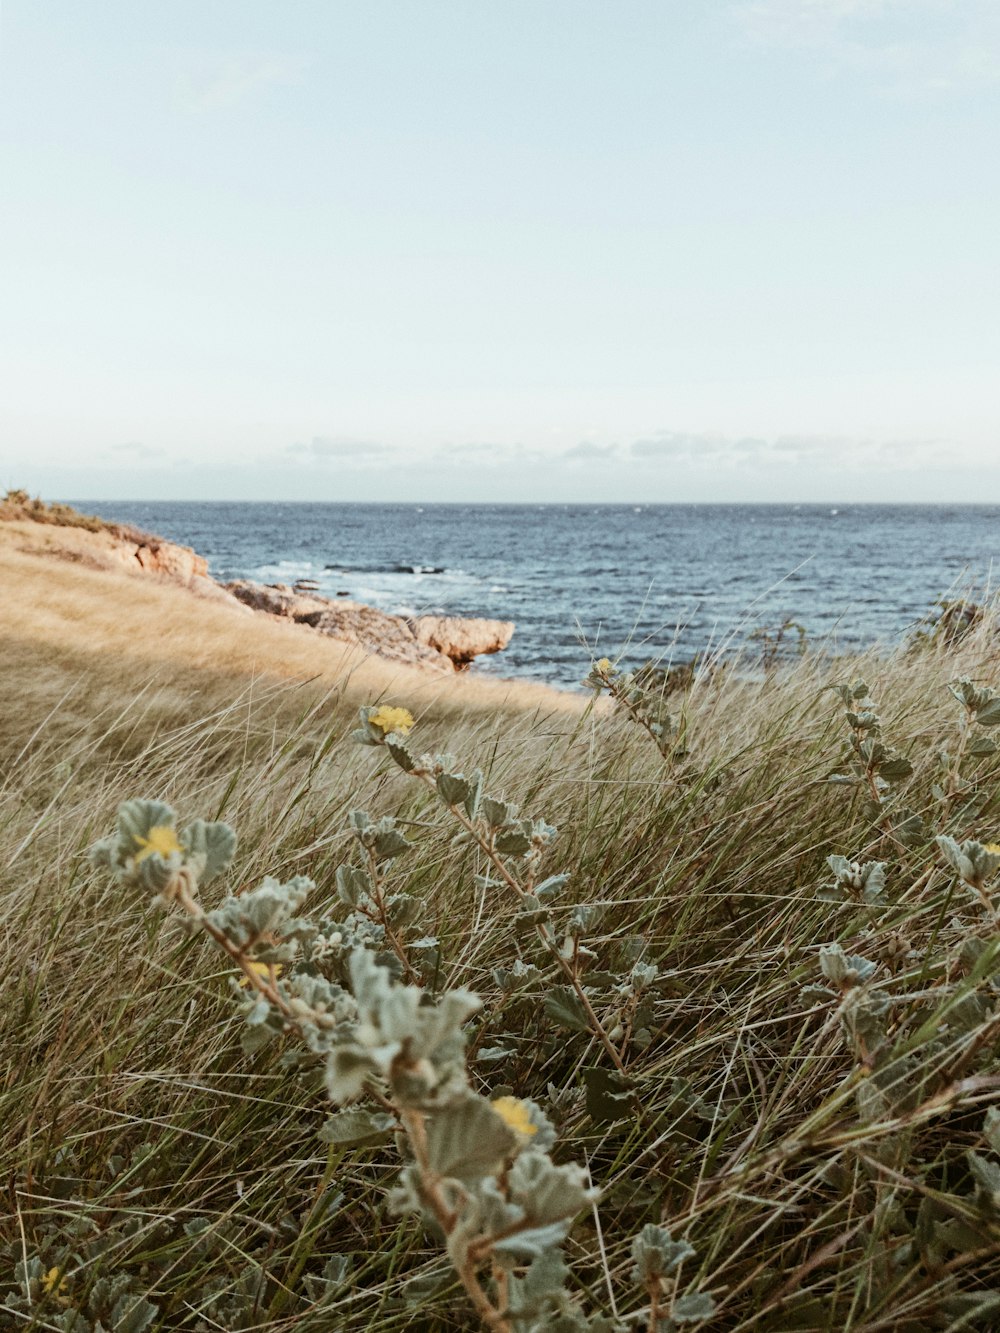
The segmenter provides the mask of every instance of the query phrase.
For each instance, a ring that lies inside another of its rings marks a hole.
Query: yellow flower
[[[604,656],[595,663],[595,668],[601,675],[606,675],[611,671],[612,665],[611,660]]]
[[[385,734],[392,732],[397,732],[403,735],[409,734],[414,725],[414,720],[410,712],[405,708],[383,705],[369,712],[368,722]]]
[[[58,1267],[51,1267],[40,1279],[41,1288],[46,1295],[51,1296],[63,1303],[67,1303],[64,1296],[68,1280]]]
[[[1000,854],[1000,844],[996,843],[988,843],[984,845],[986,851],[995,854]]]
[[[491,1107],[507,1126],[517,1134],[530,1138],[537,1133],[538,1128],[532,1121],[530,1117],[530,1111],[526,1103],[516,1098],[509,1096],[504,1096],[492,1101]]]
[[[183,849],[178,841],[174,828],[169,825],[159,825],[150,829],[148,839],[135,834],[135,840],[142,850],[134,857],[137,865],[153,854],[158,855],[166,861],[172,853],[183,853]]]
[[[282,964],[269,964],[253,961],[248,964],[250,970],[256,975],[266,980],[271,980],[272,972],[275,978],[281,975],[284,969]],[[250,983],[249,977],[244,974],[239,981],[240,987],[248,987]]]

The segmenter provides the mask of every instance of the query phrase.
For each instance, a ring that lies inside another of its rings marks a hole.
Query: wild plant
[[[684,707],[676,716],[667,705],[668,697],[675,692],[670,676],[653,672],[648,667],[639,671],[623,671],[607,657],[596,660],[583,683],[600,695],[606,693],[617,708],[649,736],[665,761],[673,765],[687,757],[687,715]]]
[[[339,1109],[328,1118],[320,1137],[340,1149],[395,1141],[404,1163],[389,1201],[395,1213],[416,1215],[444,1244],[449,1260],[483,1326],[498,1333],[608,1333],[623,1326],[614,1318],[585,1314],[571,1293],[561,1249],[574,1217],[598,1196],[582,1166],[553,1162],[554,1127],[536,1101],[505,1096],[489,1098],[472,1089],[466,1062],[464,1023],[482,1007],[479,997],[461,988],[432,997],[419,985],[400,983],[394,973],[416,974],[398,929],[402,895],[385,896],[385,864],[410,848],[390,818],[375,823],[356,811],[352,826],[366,857],[366,867],[342,867],[337,876],[338,897],[353,910],[343,921],[312,920],[301,912],[314,884],[301,875],[283,883],[271,878],[210,908],[202,904],[202,887],[228,867],[236,848],[235,834],[225,823],[196,820],[178,833],[173,810],[161,801],[133,800],[120,807],[117,832],[94,847],[92,857],[124,886],[144,891],[155,907],[181,909],[191,930],[204,932],[241,975],[231,983],[243,1018],[243,1049],[252,1054],[288,1034],[323,1067],[326,1092]],[[706,1319],[714,1307],[708,1295],[676,1295],[669,1275],[693,1249],[653,1226],[636,1241],[637,1279],[649,1294],[651,1331]],[[548,840],[547,828],[488,806],[489,833],[475,832],[501,866],[502,846],[530,859],[527,882],[531,887],[535,848]],[[460,776],[415,761],[409,773],[428,772],[450,808],[462,800],[471,833],[478,813]],[[25,1298],[61,1295],[63,1274],[36,1272],[40,1259],[24,1268]],[[140,1333],[158,1312],[147,1304],[120,1327]],[[77,1313],[60,1328],[98,1329]],[[377,730],[378,711],[365,711],[366,727]],[[399,731],[386,733],[387,743],[401,751]]]

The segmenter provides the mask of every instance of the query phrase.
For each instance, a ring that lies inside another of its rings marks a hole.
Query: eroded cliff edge
[[[268,585],[239,580],[221,585],[209,575],[207,561],[191,548],[173,543],[128,525],[112,523],[79,512],[64,504],[46,504],[22,491],[10,491],[0,502],[0,521],[15,525],[25,549],[97,568],[123,568],[141,576],[159,577],[180,585],[194,594],[236,607],[248,614],[264,615],[364,649],[387,660],[447,673],[466,668],[477,656],[498,652],[507,646],[516,626],[511,622],[476,618],[426,615],[412,618],[397,616],[357,602],[326,598],[313,591],[280,584]]]

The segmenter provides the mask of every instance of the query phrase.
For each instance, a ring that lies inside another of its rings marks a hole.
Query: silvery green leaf
[[[508,824],[516,817],[517,807],[510,803],[498,800],[488,795],[482,795],[480,802],[480,812],[484,820],[493,828],[500,828]]]
[[[824,976],[840,987],[851,986],[867,981],[877,969],[877,964],[856,955],[847,955],[839,944],[834,944],[821,947],[819,954],[820,966]]]
[[[964,879],[968,879],[974,873],[971,861],[965,856],[956,841],[947,835],[939,835],[935,840],[947,863]]]
[[[521,829],[502,830],[496,837],[494,845],[497,851],[504,855],[520,855],[530,851],[532,844],[531,837]]]
[[[820,967],[824,976],[836,985],[840,985],[845,979],[847,972],[846,954],[838,943],[820,948],[819,959]]]
[[[366,872],[356,867],[348,865],[340,865],[336,871],[336,879],[338,898],[348,906],[357,907],[371,896],[371,883]]]
[[[658,978],[658,970],[655,965],[639,962],[634,965],[631,975],[631,979],[636,990],[643,989],[652,985]]]
[[[553,1021],[572,1031],[590,1031],[590,1022],[585,1008],[576,992],[567,986],[556,986],[546,993],[543,1003],[544,1011]]]
[[[970,1169],[977,1188],[977,1201],[991,1213],[1000,1212],[1000,1164],[984,1157],[971,1150],[966,1153]]]
[[[651,1280],[661,1278],[671,1273],[684,1261],[695,1254],[695,1249],[686,1240],[674,1240],[666,1228],[653,1224],[647,1224],[632,1242],[631,1251],[635,1266],[632,1272],[632,1279],[638,1285],[644,1285]]]
[[[925,822],[919,814],[909,810],[905,810],[901,819],[893,826],[893,833],[896,839],[908,847],[917,847],[926,842],[929,836],[929,831]]]
[[[416,765],[416,759],[403,740],[395,733],[390,733],[385,740],[384,745],[390,756],[400,769],[405,772],[412,772]]]
[[[444,803],[450,806],[463,805],[471,793],[470,784],[462,774],[442,773],[436,777],[436,788]]]
[[[271,1007],[269,1001],[262,995],[257,995],[248,1011],[244,1014],[244,1020],[248,1027],[255,1027],[266,1023],[271,1013]]]
[[[359,1046],[341,1045],[333,1048],[328,1055],[325,1071],[325,1081],[329,1096],[336,1105],[352,1100],[361,1094],[369,1078],[380,1072],[380,1064],[373,1055]]]
[[[468,793],[464,801],[465,810],[469,819],[474,821],[477,817],[484,779],[483,771],[477,768],[472,773],[467,780],[468,788]]]
[[[420,1272],[403,1282],[401,1290],[402,1298],[405,1303],[419,1311],[425,1311],[432,1300],[446,1289],[453,1282],[453,1271],[450,1267],[439,1272],[426,1273]]]
[[[861,778],[847,774],[834,773],[828,776],[826,780],[828,784],[835,785],[857,785]]]
[[[893,755],[882,760],[879,770],[881,776],[891,782],[903,780],[913,774],[913,765],[909,760],[900,755]]]
[[[575,1164],[556,1166],[544,1152],[527,1149],[517,1157],[508,1174],[510,1198],[522,1206],[530,1219],[540,1225],[572,1218],[595,1194],[588,1188],[586,1174],[583,1169]]]
[[[862,896],[866,902],[876,902],[883,896],[885,887],[885,878],[886,864],[881,862],[865,863],[862,869]]]
[[[587,1115],[596,1124],[614,1123],[634,1114],[632,1097],[629,1086],[617,1071],[603,1066],[584,1067],[582,1071],[585,1089]]]
[[[967,754],[973,757],[983,757],[996,753],[998,748],[997,744],[989,736],[976,736],[969,744],[967,750]]]
[[[256,1054],[272,1041],[278,1034],[276,1029],[270,1023],[263,1023],[258,1025],[244,1027],[240,1035],[240,1042],[243,1052],[248,1055]]]
[[[994,696],[983,703],[981,707],[976,709],[976,722],[980,725],[986,727],[992,727],[1000,725],[1000,697]]]
[[[566,1218],[540,1227],[524,1230],[494,1243],[493,1249],[502,1253],[512,1254],[525,1259],[538,1257],[560,1244],[566,1237],[571,1218]]]
[[[330,1115],[319,1131],[319,1137],[322,1141],[339,1146],[366,1147],[385,1142],[396,1127],[396,1121],[392,1115],[360,1108],[351,1108]]]
[[[831,855],[826,858],[829,866],[838,880],[843,880],[848,877],[852,863],[844,855]]]
[[[578,904],[573,909],[568,919],[567,928],[574,937],[592,932],[600,923],[605,911],[604,906],[599,904]]]
[[[480,1049],[476,1056],[477,1061],[489,1063],[510,1059],[514,1052],[512,1048],[503,1046],[491,1046]]]
[[[409,893],[397,893],[389,897],[386,902],[386,912],[393,925],[402,927],[413,924],[422,913],[424,906],[420,899]]]
[[[534,896],[539,899],[551,896],[564,886],[570,878],[570,874],[564,873],[550,876],[534,887]]]
[[[144,1333],[159,1316],[159,1309],[144,1299],[133,1294],[121,1296],[111,1311],[111,1327],[117,1333]]]
[[[518,1146],[517,1137],[485,1099],[470,1092],[430,1115],[426,1121],[428,1161],[432,1169],[440,1174],[469,1183],[494,1174],[505,1160],[515,1152]]]
[[[522,934],[526,928],[534,927],[550,918],[550,913],[533,894],[524,894],[519,901],[517,914],[515,920],[515,926]]]
[[[395,827],[380,827],[374,839],[374,850],[379,857],[385,859],[391,859],[412,848],[414,844],[409,841]]]
[[[372,827],[372,821],[369,815],[366,811],[356,809],[349,812],[348,820],[352,831],[358,834],[362,834]]]
[[[548,1297],[561,1292],[570,1274],[561,1254],[557,1248],[549,1248],[546,1252],[536,1257],[522,1277],[510,1277],[511,1311],[516,1314],[526,1310],[537,1310]]]
[[[236,834],[229,825],[223,822],[207,822],[195,819],[182,833],[181,840],[189,859],[197,865],[200,880],[205,883],[226,868],[231,862],[236,850],[237,842]]]
[[[983,1129],[983,1134],[994,1151],[1000,1154],[1000,1110],[996,1107],[990,1107],[986,1114]]]
[[[691,1293],[679,1297],[675,1299],[671,1308],[671,1316],[674,1322],[680,1324],[688,1324],[701,1322],[712,1317],[716,1309],[714,1299],[708,1293]]]

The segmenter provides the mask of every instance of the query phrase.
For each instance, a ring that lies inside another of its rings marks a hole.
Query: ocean
[[[394,613],[480,616],[517,622],[510,648],[473,665],[476,672],[541,679],[566,686],[578,685],[593,656],[618,656],[635,665],[654,657],[677,663],[707,650],[753,649],[752,633],[792,620],[803,626],[809,643],[843,651],[902,638],[951,590],[984,592],[1000,549],[1000,506],[992,505],[448,505],[74,501],[84,511],[136,525],[206,555],[213,577],[287,583],[313,579],[326,596],[344,595]]]

